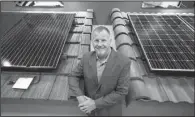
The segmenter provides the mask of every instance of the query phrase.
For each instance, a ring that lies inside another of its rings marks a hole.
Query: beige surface
[[[110,30],[112,42],[111,43],[111,48],[112,46],[115,51],[116,49],[115,41],[113,29],[112,25],[102,25],[105,26]],[[94,51],[94,49],[91,43],[90,50],[90,51]],[[93,25],[93,28],[91,29],[95,29],[97,26],[101,26],[99,25]]]

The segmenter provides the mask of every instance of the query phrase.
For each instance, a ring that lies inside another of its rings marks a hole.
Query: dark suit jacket
[[[97,115],[121,115],[119,111],[122,111],[122,101],[126,98],[124,98],[128,93],[129,82],[130,74],[130,59],[129,59],[120,53],[115,51],[112,49],[111,53],[106,64],[106,66],[102,74],[102,76],[99,83],[98,82],[97,74],[96,61],[96,55],[95,51],[86,53],[81,60],[76,68],[73,70],[72,74],[73,78],[69,78],[69,84],[70,88],[76,96],[85,95],[95,100],[96,108],[97,108],[95,111]],[[79,87],[79,78],[84,78],[84,93]]]

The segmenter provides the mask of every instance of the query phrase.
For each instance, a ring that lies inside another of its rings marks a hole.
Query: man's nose
[[[102,46],[102,42],[100,40],[98,43],[98,46]]]

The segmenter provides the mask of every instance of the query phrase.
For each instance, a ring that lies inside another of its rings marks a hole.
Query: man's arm
[[[96,109],[97,108],[103,108],[107,106],[110,106],[115,104],[119,101],[123,99],[124,96],[128,94],[129,81],[130,75],[130,66],[131,62],[129,60],[128,64],[125,65],[123,69],[117,82],[117,86],[116,89],[107,95],[103,97],[101,97],[95,100]]]
[[[83,78],[83,57],[78,64],[73,70],[69,79],[69,87],[71,91],[72,89],[72,93],[73,92],[75,97],[83,96],[84,94],[80,88],[79,85],[80,79]]]

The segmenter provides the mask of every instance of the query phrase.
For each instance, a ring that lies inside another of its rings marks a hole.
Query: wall
[[[64,2],[64,7],[62,8],[27,8],[15,7],[15,4],[12,2],[2,2],[2,8],[1,8],[3,12],[7,12],[8,11],[12,12],[21,11],[59,11],[85,11],[88,9],[93,9],[95,14],[95,19],[94,24],[98,25],[111,24],[110,21],[109,15],[111,12],[112,8],[118,8],[122,11],[129,12],[174,12],[181,13],[190,12],[194,13],[194,9],[142,9],[141,7],[141,3],[143,3],[139,1],[137,2],[128,1],[130,2],[110,2],[106,1],[108,2]]]

